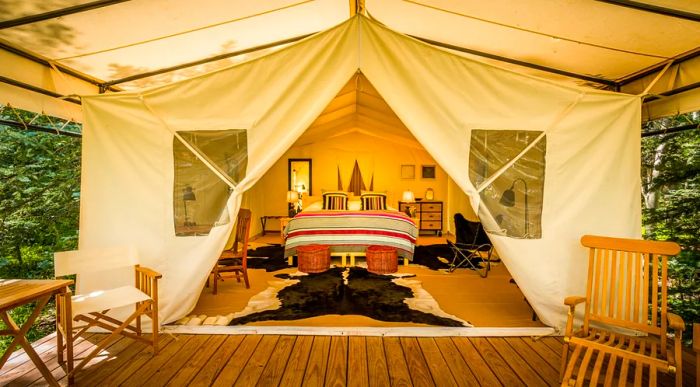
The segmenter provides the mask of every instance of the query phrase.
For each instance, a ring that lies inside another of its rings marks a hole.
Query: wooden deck
[[[335,336],[219,335],[161,335],[161,350],[155,357],[147,345],[123,338],[110,345],[105,352],[76,377],[76,386],[165,386],[253,385],[268,386],[296,386],[337,385],[344,386],[431,385],[541,386],[557,385],[562,342],[559,337],[547,337],[536,340],[526,337],[488,338],[442,337],[438,338]],[[22,351],[15,352],[0,373],[0,385],[20,386],[45,384],[40,374]],[[56,362],[55,335],[34,342],[34,347],[63,386],[68,383]],[[684,357],[684,385],[695,386],[695,356],[687,350]],[[77,358],[86,354],[103,335],[93,334],[75,344]],[[672,380],[665,376],[661,378],[662,385],[672,385]]]

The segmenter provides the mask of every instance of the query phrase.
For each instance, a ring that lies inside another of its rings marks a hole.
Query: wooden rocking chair
[[[657,385],[657,372],[674,373],[676,386],[682,386],[682,375],[681,342],[684,323],[680,317],[667,311],[667,278],[668,257],[678,254],[680,249],[676,243],[604,237],[586,235],[581,238],[582,245],[590,249],[586,297],[575,296],[567,297],[564,302],[569,308],[563,350],[560,374],[562,385],[611,385],[615,380],[625,386],[630,375],[630,365],[634,365],[634,386],[642,385],[644,370],[649,371],[645,378],[651,387]],[[574,314],[576,305],[584,303],[583,326],[574,331]],[[669,327],[673,330],[672,349],[668,348],[667,331]],[[574,351],[569,358],[570,346]],[[619,368],[619,375],[614,375]]]

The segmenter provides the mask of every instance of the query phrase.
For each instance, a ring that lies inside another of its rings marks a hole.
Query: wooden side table
[[[8,335],[14,338],[0,359],[0,369],[7,362],[15,347],[19,346],[24,349],[27,354],[49,384],[53,386],[60,386],[26,338],[26,334],[35,321],[46,304],[53,295],[62,295],[61,298],[70,300],[70,291],[69,286],[74,282],[70,280],[39,280],[5,279],[0,281],[0,317],[8,328],[0,331],[0,335]],[[33,301],[37,302],[33,311],[25,323],[20,327],[15,323],[8,311]],[[72,344],[68,339],[66,343],[68,351],[68,368],[65,374],[69,374],[72,369]],[[57,329],[57,339],[61,349],[63,341],[61,329]],[[62,350],[58,355],[59,363],[63,360]],[[67,319],[70,321],[70,315]]]

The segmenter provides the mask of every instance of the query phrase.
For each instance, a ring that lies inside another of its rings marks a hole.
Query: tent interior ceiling
[[[382,97],[362,73],[356,73],[328,105],[302,136],[297,140],[296,145],[306,145],[316,142],[355,133],[360,133],[419,149],[424,149]]]
[[[0,44],[45,59],[48,63],[73,69],[105,84],[116,82],[119,89],[130,90],[161,85],[232,65],[283,47],[275,43],[293,40],[337,25],[351,16],[356,5],[354,0],[273,0],[262,2],[219,0],[203,0],[195,4],[184,0],[148,0],[112,1],[63,0],[39,1],[0,0]],[[462,56],[557,81],[634,93],[644,90],[669,61],[686,61],[700,55],[700,23],[691,18],[700,15],[700,6],[696,0],[616,0],[596,1],[574,0],[526,0],[515,3],[510,0],[474,1],[426,0],[364,0],[359,3],[366,14],[396,31],[438,44]],[[700,70],[689,71],[680,66],[667,70],[675,75],[653,91],[657,96],[675,90],[694,89],[700,82]],[[39,73],[22,82],[64,94],[85,94],[82,90],[46,82],[46,74]],[[236,52],[245,53],[129,81],[124,79]],[[72,8],[87,9],[42,20],[21,19]],[[639,6],[668,10],[665,15]],[[0,69],[0,75],[13,79]],[[674,12],[691,17],[673,16]],[[247,52],[257,47],[264,49]]]

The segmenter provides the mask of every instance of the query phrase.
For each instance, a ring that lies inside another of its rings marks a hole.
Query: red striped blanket
[[[418,230],[412,220],[404,214],[396,211],[316,211],[299,213],[288,223],[285,233],[285,257],[296,255],[296,248],[303,245],[314,244],[330,245],[332,251],[363,251],[370,245],[383,245],[397,248],[399,256],[412,259]]]

